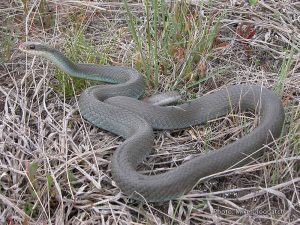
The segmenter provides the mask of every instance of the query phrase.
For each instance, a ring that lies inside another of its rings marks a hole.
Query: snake
[[[272,91],[262,85],[254,84],[243,84],[229,85],[193,100],[176,105],[158,105],[143,101],[139,99],[144,94],[146,85],[142,75],[132,67],[74,63],[58,50],[52,46],[36,42],[25,42],[20,44],[19,49],[34,56],[43,57],[51,61],[59,68],[71,76],[84,79],[101,81],[108,83],[89,87],[82,92],[78,101],[79,110],[83,118],[95,126],[121,136],[124,140],[116,149],[111,160],[111,171],[112,179],[124,194],[133,199],[150,202],[158,202],[178,199],[191,190],[202,180],[215,174],[223,172],[230,168],[239,167],[254,160],[261,155],[266,145],[280,137],[284,121],[284,109],[280,98]],[[199,154],[176,167],[159,174],[146,174],[138,170],[138,166],[152,153],[154,142],[154,129],[163,130],[183,129],[221,117],[237,111],[252,112],[259,116],[259,121],[253,130],[237,140],[218,149]]]

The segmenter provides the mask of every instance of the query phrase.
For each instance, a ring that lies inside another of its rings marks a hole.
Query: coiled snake
[[[72,76],[93,80],[98,80],[113,83],[109,85],[100,85],[87,88],[81,95],[79,102],[80,111],[83,117],[96,126],[121,136],[126,140],[117,148],[112,159],[112,176],[114,180],[124,193],[135,199],[145,199],[152,202],[170,200],[178,197],[190,190],[197,183],[199,179],[215,173],[223,171],[237,163],[241,165],[250,160],[244,160],[248,156],[252,158],[255,152],[280,135],[284,120],[284,111],[280,99],[272,92],[262,86],[250,85],[234,85],[201,97],[189,103],[182,104],[175,107],[157,106],[138,100],[143,93],[145,88],[143,78],[136,70],[126,67],[106,66],[91,64],[74,64],[61,53],[55,49],[46,45],[32,42],[27,42],[20,45],[21,50],[31,54],[48,58],[61,69]],[[137,167],[147,155],[151,152],[154,141],[153,129],[174,129],[190,127],[227,114],[234,109],[254,111],[260,115],[260,123],[254,130],[235,142],[225,146],[216,151],[211,151],[206,154],[198,156],[167,172],[156,175],[143,175],[137,171]]]

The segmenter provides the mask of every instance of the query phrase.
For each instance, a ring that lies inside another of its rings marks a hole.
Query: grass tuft
[[[6,19],[5,23],[4,21],[5,26],[1,28],[0,29],[0,63],[3,63],[9,61],[13,53],[14,41],[14,39],[12,31],[12,23],[10,19]]]
[[[201,14],[201,7],[192,7],[185,1],[177,2],[170,8],[165,1],[158,2],[154,0],[144,2],[144,9],[143,16],[137,16],[133,14],[128,6],[127,0],[124,0],[124,4],[127,14],[127,19],[130,31],[134,40],[138,56],[136,61],[137,69],[144,73],[148,84],[156,89],[160,83],[159,78],[161,74],[167,75],[172,73],[172,71],[180,69],[181,71],[179,78],[183,82],[191,81],[191,86],[195,82],[199,81],[200,77],[194,75],[195,71],[200,72],[200,76],[205,76],[205,74],[201,74],[201,68],[197,69],[197,67],[201,67],[201,58],[214,58],[213,50],[220,30],[220,20],[225,17],[226,13],[218,14],[210,13],[205,18]],[[142,31],[136,28],[142,26]],[[173,89],[179,84],[175,83]],[[139,18],[145,18],[144,20]],[[202,64],[202,67],[206,66]]]

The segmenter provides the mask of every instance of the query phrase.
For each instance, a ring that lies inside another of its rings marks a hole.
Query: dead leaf
[[[197,68],[197,69],[199,72],[200,77],[205,77],[207,74],[207,66],[205,62],[199,62]]]
[[[175,51],[174,56],[177,61],[183,61],[185,57],[185,49],[183,48],[176,48]]]
[[[245,53],[247,57],[247,59],[250,59],[253,53],[253,51],[249,44],[242,41],[242,39],[250,40],[255,36],[256,32],[254,25],[252,24],[251,24],[242,23],[238,25],[236,29],[237,39],[237,41],[241,43],[244,49]]]
[[[215,39],[214,45],[214,49],[225,49],[229,48],[230,44],[229,46],[229,43],[221,41],[218,37]]]

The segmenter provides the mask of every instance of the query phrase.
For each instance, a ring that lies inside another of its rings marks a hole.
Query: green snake
[[[72,76],[92,80],[104,81],[111,84],[93,86],[88,88],[82,93],[78,102],[81,114],[87,120],[94,125],[123,137],[125,141],[117,148],[112,158],[111,171],[113,179],[121,190],[131,198],[153,202],[175,199],[188,192],[199,180],[208,176],[225,170],[233,166],[243,165],[258,155],[258,150],[263,149],[264,145],[269,143],[280,136],[284,120],[284,111],[281,101],[274,93],[262,86],[243,84],[230,86],[190,102],[175,106],[161,106],[137,100],[143,94],[145,87],[144,81],[139,72],[132,68],[115,66],[107,66],[92,64],[76,64],[72,62],[56,49],[41,43],[27,42],[20,45],[21,50],[30,54],[47,58],[62,70]],[[234,110],[251,111],[260,115],[259,125],[251,132],[233,143],[227,145],[216,151],[211,151],[205,154],[201,154],[177,167],[159,175],[146,175],[136,170],[137,166],[151,153],[154,142],[153,129],[180,129],[203,123],[209,120],[226,115]]]

